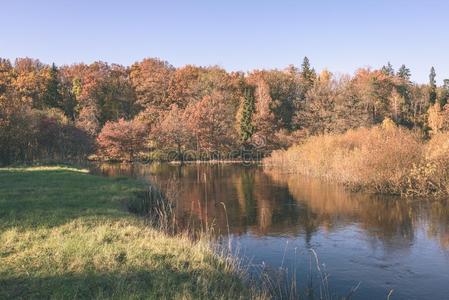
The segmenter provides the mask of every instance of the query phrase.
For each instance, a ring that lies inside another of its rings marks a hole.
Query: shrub
[[[449,166],[448,162],[449,154],[449,132],[444,133],[439,133],[433,136],[431,140],[424,146],[424,157],[422,163],[414,166],[410,173],[408,180],[408,185],[407,194],[412,195],[424,196],[430,194],[442,196],[449,195]]]
[[[63,113],[59,109],[39,110],[23,108],[18,108],[7,114],[0,114],[0,165],[5,165],[15,163],[42,161],[67,161],[84,159],[92,149],[92,141],[89,135],[82,130],[74,126]]]
[[[382,125],[368,129],[362,128],[350,130],[343,134],[313,136],[305,140],[302,144],[292,147],[285,151],[275,151],[271,157],[264,162],[270,166],[281,165],[289,171],[339,182],[347,185],[353,189],[358,189],[362,188],[381,193],[393,193],[398,194],[404,192],[407,188],[410,173],[414,166],[421,164],[423,147],[418,137],[411,131],[398,127],[394,123],[387,120]]]

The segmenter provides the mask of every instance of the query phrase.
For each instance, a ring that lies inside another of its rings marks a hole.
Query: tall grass
[[[449,155],[449,133],[436,135],[426,144],[419,135],[407,129],[398,127],[386,120],[381,126],[370,128],[361,128],[341,134],[331,134],[309,137],[302,143],[285,150],[276,151],[268,158],[263,161],[268,168],[281,168],[286,171],[343,183],[354,190],[363,189],[378,193],[401,194],[408,195],[449,194],[449,188],[448,165],[445,161]]]
[[[423,145],[424,154],[420,164],[415,164],[412,169],[408,178],[408,181],[406,193],[413,195],[424,196],[431,194],[444,197],[449,195],[449,132],[444,133],[439,133],[433,136],[429,142]]]

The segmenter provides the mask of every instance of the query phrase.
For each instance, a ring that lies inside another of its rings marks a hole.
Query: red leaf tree
[[[133,161],[139,153],[144,150],[148,136],[148,132],[147,127],[144,123],[137,120],[127,121],[122,118],[115,122],[107,122],[101,131],[97,138],[98,151],[101,157],[110,160],[118,160]]]

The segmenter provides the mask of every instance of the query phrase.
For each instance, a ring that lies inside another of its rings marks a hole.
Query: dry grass
[[[379,193],[402,194],[449,194],[449,182],[447,178],[448,167],[444,160],[449,156],[448,133],[433,137],[431,141],[426,144],[412,131],[397,127],[389,122],[385,122],[380,126],[368,129],[364,128],[349,131],[343,134],[314,136],[307,139],[300,145],[294,146],[285,151],[275,151],[272,156],[264,161],[267,167],[281,168],[290,172],[297,173],[345,184],[352,189],[363,189]]]
[[[425,196],[431,194],[443,197],[449,195],[449,132],[444,133],[439,133],[432,137],[430,141],[423,146],[424,150],[424,156],[421,163],[414,165],[408,178],[407,193],[411,195]]]

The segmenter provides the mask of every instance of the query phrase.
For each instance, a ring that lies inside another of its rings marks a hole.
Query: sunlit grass
[[[159,230],[149,227],[145,221],[129,213],[124,209],[126,202],[136,196],[144,187],[140,183],[126,179],[113,179],[93,176],[85,172],[65,167],[41,167],[37,168],[14,168],[0,169],[0,298],[146,298],[179,298],[232,299],[261,297],[244,283],[241,271],[231,258],[214,252],[208,239],[192,240],[182,234],[171,237]]]

